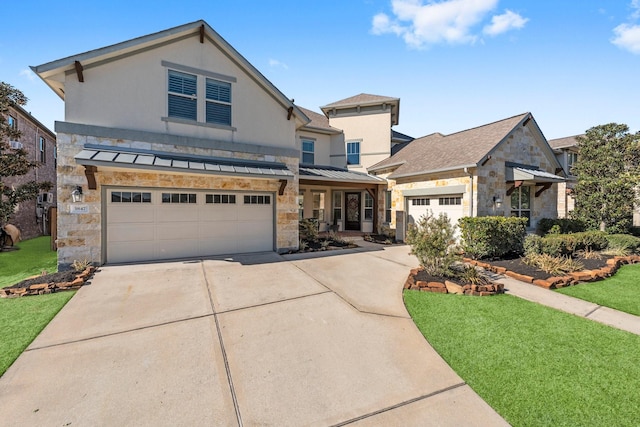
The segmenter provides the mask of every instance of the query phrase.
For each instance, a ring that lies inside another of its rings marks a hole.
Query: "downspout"
[[[469,216],[471,217],[475,216],[473,214],[474,210],[473,197],[474,196],[473,191],[473,174],[469,172],[468,167],[464,167],[464,173],[468,174],[470,181],[470,191],[469,212]]]

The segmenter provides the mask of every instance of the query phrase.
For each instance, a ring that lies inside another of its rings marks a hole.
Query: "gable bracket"
[[[88,187],[88,189],[93,190],[97,189],[97,186],[95,176],[95,172],[97,172],[97,167],[95,166],[90,165],[86,165],[84,166],[85,170],[85,175],[87,179]]]
[[[281,179],[280,182],[280,186],[278,191],[278,195],[281,196],[284,194],[284,190],[285,190],[287,184],[287,180],[283,179]]]
[[[563,168],[557,168],[556,167],[555,172],[556,175],[563,171]]]
[[[481,166],[483,166],[493,157],[490,155],[489,154],[481,164]]]
[[[287,111],[288,112],[287,115],[287,120],[290,120],[292,116],[293,112],[293,106],[290,106]]]
[[[549,189],[552,185],[552,183],[545,183],[540,185],[542,185],[542,186],[539,190],[535,192],[535,197],[539,197],[545,190]]]
[[[511,187],[507,190],[506,195],[509,196],[518,188],[522,185],[524,181],[515,181]]]
[[[74,62],[75,69],[78,79],[79,82],[84,82],[83,70],[83,66],[82,65],[79,61],[75,61],[75,64]]]
[[[202,24],[199,29],[199,40],[202,45],[204,42],[205,31],[205,27],[204,24]]]

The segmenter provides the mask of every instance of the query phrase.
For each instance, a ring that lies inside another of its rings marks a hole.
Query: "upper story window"
[[[169,70],[168,87],[168,116],[197,121],[197,76],[172,70]]]
[[[303,139],[302,142],[302,163],[309,164],[314,164],[314,142],[313,140],[309,140]]]
[[[360,144],[359,140],[354,142],[347,142],[347,165],[360,165]]]
[[[9,128],[13,130],[17,130],[17,122],[16,118],[10,115],[8,117],[8,124]]]
[[[40,162],[42,163],[46,163],[46,142],[44,137],[39,137],[39,152]]]
[[[206,122],[211,123],[231,126],[231,84],[229,83],[207,78],[206,81]]]
[[[578,154],[574,152],[567,152],[567,168],[570,174],[572,171],[573,166],[577,163],[578,158]]]

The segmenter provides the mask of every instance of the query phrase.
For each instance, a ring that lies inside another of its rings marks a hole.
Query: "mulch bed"
[[[10,298],[34,295],[40,295],[69,290],[76,290],[83,286],[92,276],[96,270],[94,266],[89,266],[83,271],[78,272],[73,270],[35,276],[31,277],[13,285],[0,289],[0,297],[5,298]]]
[[[535,279],[546,279],[552,275],[538,268],[528,265],[522,261],[520,257],[517,258],[504,260],[486,261],[490,265],[498,267],[503,267],[510,271],[523,275],[532,277]],[[584,270],[597,270],[607,265],[607,259],[612,258],[603,256],[602,259],[586,259],[579,257],[576,259],[584,265]]]
[[[365,235],[364,236],[364,241],[375,243],[387,245],[397,244],[396,240],[385,235],[381,234],[367,234]]]
[[[26,288],[32,285],[44,283],[51,283],[70,282],[76,279],[76,277],[79,273],[75,271],[65,271],[61,272],[42,275],[24,280],[16,284],[8,286],[3,289],[22,288]]]

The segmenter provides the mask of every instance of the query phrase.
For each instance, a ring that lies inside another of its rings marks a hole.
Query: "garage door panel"
[[[115,224],[108,228],[108,239],[113,242],[142,241],[153,241],[155,237],[155,227],[153,224],[143,223],[130,223],[128,224]]]
[[[155,215],[154,207],[150,205],[127,205],[123,206],[121,204],[117,205],[113,205],[109,206],[108,215],[108,223],[128,223],[132,221],[132,213],[134,213],[136,222],[141,223],[153,223]]]
[[[187,191],[197,203],[174,203],[172,198],[170,203],[161,203],[163,193],[174,194],[176,190],[144,190],[150,192],[153,203],[108,203],[106,215],[107,229],[107,262],[140,261],[252,252],[273,250],[274,231],[273,195],[268,193],[250,193],[251,197],[245,205],[245,193],[236,193],[228,192],[219,194],[235,195],[235,197],[215,198],[206,196],[217,193],[210,191]],[[107,200],[111,200],[110,191],[130,192],[135,190],[108,190]],[[208,199],[214,203],[206,203]]]

